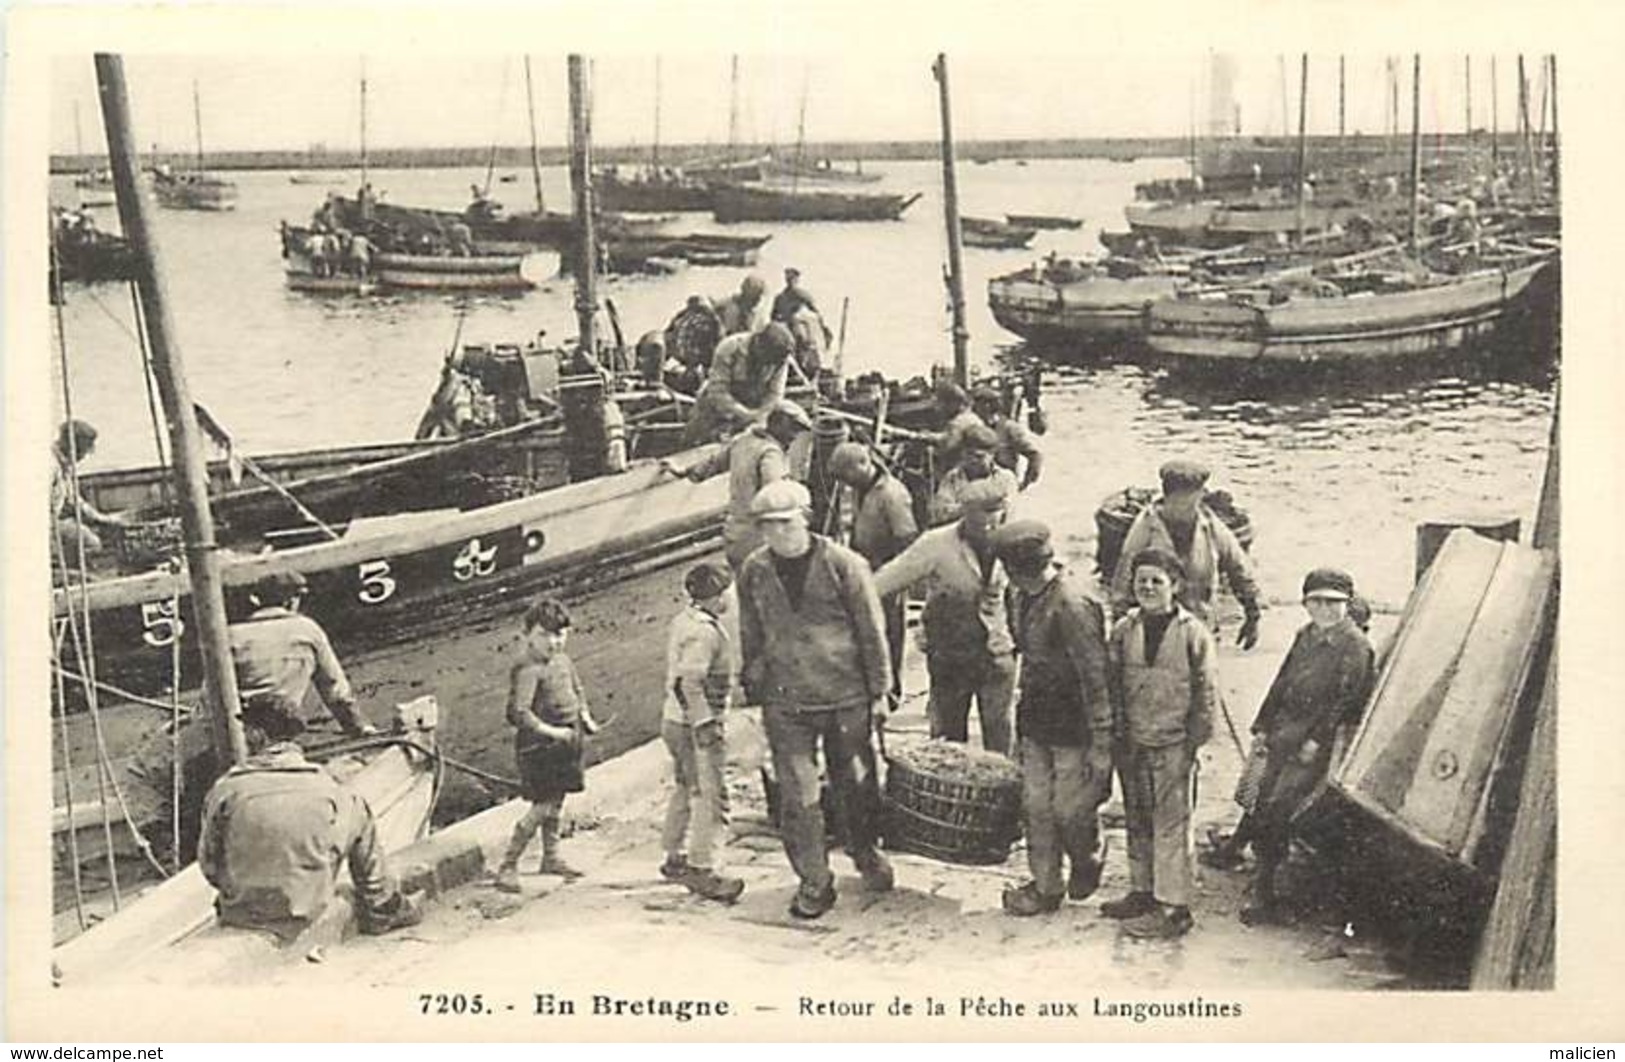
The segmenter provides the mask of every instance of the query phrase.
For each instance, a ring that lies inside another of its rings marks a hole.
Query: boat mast
[[[947,278],[950,300],[955,381],[963,388],[968,386],[968,332],[966,328],[962,257],[961,228],[958,205],[948,66],[945,54],[939,53],[933,67],[933,74],[938,83],[942,133],[941,154],[943,173],[945,222],[948,241],[949,265]]]
[[[596,362],[596,318],[599,307],[596,292],[597,249],[591,188],[590,149],[591,128],[586,64],[582,56],[573,54],[568,57],[569,102],[571,117],[571,153],[570,172],[578,239],[577,247],[575,305],[578,325],[579,351],[585,360]]]
[[[1558,202],[1560,180],[1558,122],[1558,88],[1556,56],[1553,52],[1548,56],[1551,90],[1551,117],[1552,115],[1550,160],[1553,203]]]
[[[1296,173],[1298,182],[1296,200],[1296,244],[1301,247],[1304,239],[1307,185],[1307,162],[1306,133],[1308,53],[1302,53],[1300,64],[1300,89]]]
[[[729,125],[727,163],[731,166],[735,160],[738,132],[738,100],[739,60],[737,55],[732,55],[731,61]]]
[[[657,55],[655,66],[655,80],[654,121],[652,149],[651,156],[651,169],[658,174],[660,161],[661,111],[661,99],[662,91],[661,80],[662,68],[661,59]]]
[[[1343,157],[1346,128],[1346,82],[1345,57],[1340,54],[1338,64],[1338,153],[1339,163],[1346,161]]]
[[[197,170],[201,173],[204,169],[203,140],[201,132],[201,112],[198,82],[194,78],[193,87],[194,118],[196,146]]]
[[[543,197],[537,138],[530,58],[527,54],[524,60],[527,108],[529,123],[530,145],[530,156],[537,215],[545,213]]]
[[[138,181],[138,161],[131,123],[127,88],[120,55],[97,53],[95,61],[111,169],[122,228],[136,254],[136,280],[151,349],[152,366],[168,422],[195,619],[203,664],[204,701],[208,710],[214,749],[220,765],[239,763],[246,757],[236,679],[230,656],[218,550],[208,499],[208,483],[202,441],[168,302],[163,269]]]
[[[1420,194],[1421,172],[1420,141],[1420,56],[1417,52],[1413,57],[1412,112],[1410,171],[1411,195],[1410,220],[1410,249],[1413,254],[1417,251],[1420,238]]]
[[[1472,105],[1472,78],[1471,57],[1469,53],[1465,58],[1464,70],[1465,116],[1466,147],[1469,163],[1473,161],[1473,147],[1474,143]]]
[[[1530,137],[1531,129],[1528,103],[1529,89],[1522,52],[1518,54],[1518,112],[1519,130],[1518,137],[1519,147],[1518,164],[1526,194],[1532,192],[1533,176],[1533,163]]]
[[[367,82],[363,60],[360,82],[360,167],[361,185],[364,189],[368,183],[367,119]]]
[[[1499,166],[1498,82],[1496,58],[1493,54],[1490,58],[1491,94],[1491,158],[1492,180],[1498,174]]]
[[[794,158],[794,170],[792,176],[792,191],[797,190],[803,165],[805,141],[805,122],[809,90],[810,73],[804,66],[803,88],[801,96],[798,119],[796,152]]]

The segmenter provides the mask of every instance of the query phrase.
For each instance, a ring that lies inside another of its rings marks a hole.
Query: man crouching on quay
[[[739,576],[742,683],[747,703],[762,705],[766,732],[784,808],[781,830],[786,853],[801,883],[789,911],[801,919],[819,918],[836,904],[836,892],[825,844],[825,823],[820,805],[819,748],[846,817],[847,849],[868,891],[885,892],[894,886],[893,870],[876,845],[882,805],[871,733],[875,717],[886,710],[891,674],[880,601],[868,565],[858,554],[808,530],[811,500],[805,487],[789,479],[764,486],[751,505],[767,545],[747,557]]]
[[[1117,768],[1123,781],[1131,891],[1125,898],[1101,906],[1106,917],[1128,920],[1124,930],[1132,936],[1155,939],[1180,937],[1194,925],[1190,910],[1193,887],[1192,856],[1189,826],[1196,750],[1210,738],[1217,691],[1214,638],[1204,623],[1178,603],[1185,574],[1181,560],[1163,549],[1143,549],[1130,558],[1135,606],[1113,629],[1110,640],[1109,682],[1118,729]]]
[[[1021,663],[1021,692],[1016,714],[1023,785],[1023,806],[1031,881],[1004,894],[1003,907],[1011,915],[1027,916],[1059,910],[1063,899],[1084,900],[1098,888],[1101,872],[1097,810],[1111,792],[1112,715],[1107,690],[1107,654],[1104,608],[1075,585],[1064,567],[1054,561],[1049,528],[1038,521],[1024,520],[1008,523],[994,532],[990,543],[1010,578],[1008,614]],[[1062,854],[1071,866],[1068,880],[1062,884]]]
[[[377,934],[420,923],[422,915],[416,898],[401,895],[377,842],[375,816],[363,798],[340,785],[321,765],[307,762],[300,747],[292,740],[301,730],[288,716],[265,702],[250,702],[241,713],[250,757],[227,772],[207,795],[199,848],[199,862],[203,875],[218,891],[216,906],[221,924],[267,930],[290,940],[313,921],[331,901],[340,864],[347,863],[355,886],[356,908],[363,932]]]

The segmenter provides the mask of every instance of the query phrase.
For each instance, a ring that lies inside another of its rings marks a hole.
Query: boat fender
[[[614,473],[625,471],[628,466],[625,417],[621,408],[616,400],[610,399],[604,405],[604,421],[607,440],[606,464],[609,472]]]

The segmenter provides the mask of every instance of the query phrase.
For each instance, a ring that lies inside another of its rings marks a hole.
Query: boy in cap
[[[1260,615],[1259,594],[1250,559],[1231,530],[1203,504],[1204,489],[1209,476],[1208,468],[1190,460],[1172,460],[1161,467],[1162,496],[1139,513],[1126,535],[1111,586],[1111,599],[1114,610],[1122,611],[1133,604],[1131,559],[1142,550],[1154,547],[1179,557],[1185,572],[1179,602],[1200,620],[1217,630],[1216,603],[1221,574],[1244,610],[1244,621],[1238,633],[1237,643],[1247,650],[1256,645]]]
[[[808,530],[811,500],[805,487],[789,479],[764,487],[752,504],[767,544],[745,560],[739,578],[742,685],[749,703],[760,705],[783,804],[781,837],[800,884],[789,913],[796,918],[816,919],[835,906],[836,892],[828,858],[820,799],[819,749],[846,818],[847,850],[870,892],[893,888],[893,869],[876,847],[882,807],[872,739],[874,720],[885,712],[891,677],[879,598],[867,563],[854,552]]]
[[[1063,566],[1055,562],[1048,527],[1036,520],[1008,522],[993,533],[991,542],[1011,581],[1007,596],[1010,626],[1021,662],[1021,690],[1016,715],[1023,786],[1023,812],[1032,880],[1003,894],[1003,908],[1012,915],[1027,916],[1058,910],[1064,897],[1083,901],[1098,887],[1101,871],[1097,810],[1111,790],[1112,713],[1107,690],[1107,653],[1104,609],[1075,585]],[[1063,854],[1071,869],[1063,883]]]
[[[511,670],[507,717],[516,729],[516,754],[523,797],[532,804],[517,824],[496,877],[496,887],[504,892],[520,893],[517,863],[540,828],[543,852],[538,872],[573,879],[583,875],[558,854],[560,815],[567,794],[584,791],[584,737],[600,730],[588,707],[579,676],[565,650],[570,624],[569,614],[558,600],[546,596],[531,606],[524,615],[520,657]]]
[[[1128,558],[1136,604],[1114,627],[1109,641],[1109,680],[1117,723],[1118,769],[1123,782],[1131,892],[1122,899],[1101,905],[1106,917],[1126,920],[1125,931],[1138,938],[1169,939],[1186,934],[1193,925],[1190,909],[1193,887],[1189,830],[1196,750],[1210,738],[1217,695],[1216,652],[1210,630],[1179,602],[1185,573],[1179,558],[1162,549],[1144,549]]]
[[[850,546],[877,571],[906,548],[919,534],[913,510],[912,498],[906,486],[888,472],[863,444],[849,441],[839,444],[830,454],[827,469],[831,477],[851,490],[854,498]],[[905,624],[903,595],[895,594],[882,599],[893,678],[892,696],[894,705],[900,700],[900,682]]]
[[[930,686],[928,709],[931,736],[964,743],[968,737],[967,723],[972,698],[977,702],[984,748],[1009,756],[1011,749],[1010,714],[1016,667],[1005,602],[1006,576],[991,548],[991,533],[1004,522],[1013,487],[1007,480],[991,477],[968,484],[962,497],[964,509],[957,522],[928,530],[876,574],[876,588],[883,599],[919,585],[926,588],[921,640],[926,654]]]
[[[1020,488],[1024,490],[1037,482],[1042,472],[1043,462],[1042,452],[1025,426],[1006,414],[1002,396],[994,388],[984,386],[976,389],[972,396],[972,409],[985,425],[994,431],[995,437],[994,461],[998,466],[1009,470],[1014,474],[1022,471],[1021,464],[1025,459],[1025,471],[1020,480]]]
[[[697,483],[725,471],[729,473],[729,507],[723,530],[725,555],[731,569],[737,573],[747,556],[761,545],[762,541],[750,509],[751,501],[764,486],[791,476],[790,448],[798,436],[811,429],[811,420],[803,408],[792,400],[781,400],[766,416],[763,422],[755,423],[731,440],[721,449],[687,471],[686,477]],[[675,472],[675,466],[663,462],[662,468]]]
[[[964,511],[966,491],[971,485],[988,479],[997,482],[1008,497],[1012,498],[1019,492],[1020,486],[1013,471],[996,464],[994,458],[998,440],[993,430],[978,420],[961,433],[960,462],[942,477],[929,505],[929,518],[934,527],[956,521]]]
[[[1375,681],[1375,653],[1369,641],[1348,616],[1348,606],[1354,595],[1353,579],[1342,570],[1322,568],[1310,571],[1303,582],[1303,603],[1311,621],[1299,630],[1252,724],[1252,738],[1266,747],[1265,766],[1255,806],[1239,826],[1230,843],[1250,832],[1258,860],[1249,901],[1240,914],[1247,925],[1277,920],[1275,877],[1289,850],[1291,818],[1329,771],[1334,737],[1339,727],[1358,724]]]
[[[733,577],[726,567],[701,562],[687,573],[684,584],[690,602],[670,623],[667,648],[666,696],[660,731],[672,758],[675,785],[668,805],[662,836],[666,856],[660,871],[663,877],[680,882],[698,896],[730,904],[745,890],[743,880],[719,875],[713,865],[713,853],[719,832],[726,829],[728,814],[724,776],[725,760],[724,721],[732,678],[729,640],[720,618],[726,613]]]

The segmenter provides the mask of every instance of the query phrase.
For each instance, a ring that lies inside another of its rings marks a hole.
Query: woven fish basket
[[[949,863],[989,865],[1007,861],[1012,843],[1021,836],[1021,781],[1018,767],[1009,759],[947,741],[933,741],[885,751],[886,845],[890,849],[910,852]]]

